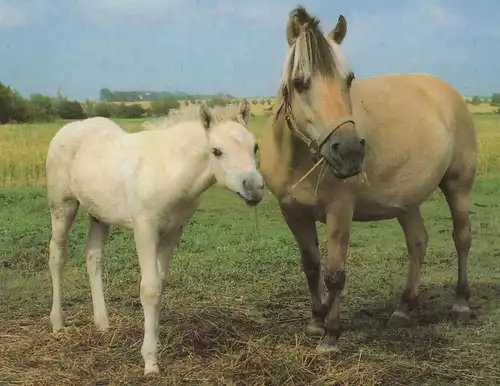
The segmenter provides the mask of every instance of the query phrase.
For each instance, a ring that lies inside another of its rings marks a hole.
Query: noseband
[[[289,130],[297,135],[308,147],[310,151],[314,156],[318,155],[322,147],[331,135],[342,126],[348,123],[355,124],[354,117],[351,115],[345,117],[337,120],[334,124],[330,125],[331,129],[324,132],[317,138],[310,138],[305,135],[299,130],[297,128],[289,100],[289,96],[287,87],[283,87],[282,92],[283,96],[283,100],[278,109],[275,116],[275,121],[276,121],[282,109],[284,109],[284,118]],[[354,78],[354,74],[352,72],[347,80],[349,85]]]

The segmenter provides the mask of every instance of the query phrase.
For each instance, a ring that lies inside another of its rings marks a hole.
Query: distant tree
[[[0,82],[0,124],[4,124],[10,122],[24,122],[28,121],[28,101],[21,96],[16,90],[11,88],[10,86],[6,86]]]
[[[132,104],[126,105],[125,103],[121,103],[121,104],[117,106],[116,117],[123,118],[139,118],[144,116],[147,115],[148,111],[139,104]]]
[[[112,92],[108,89],[106,88],[104,88],[100,90],[100,100],[103,101],[112,101],[114,96]]]
[[[112,102],[105,102],[101,101],[97,102],[91,102],[89,101],[84,104],[84,111],[88,117],[95,117],[97,116],[109,118],[116,116],[116,104]]]
[[[172,97],[166,97],[168,98],[159,99],[151,102],[151,108],[153,115],[158,116],[164,116],[168,115],[169,111],[172,109],[180,108],[180,104],[178,100]]]
[[[500,93],[494,93],[492,96],[491,101],[491,105],[494,106],[500,106]]]
[[[251,103],[254,105],[257,105],[258,101],[255,99],[253,100],[252,101]]]
[[[27,122],[29,119],[29,113],[28,115],[29,107],[29,103],[20,93],[15,90],[12,90],[10,106],[10,122]]]
[[[83,119],[87,117],[84,111],[82,105],[77,101],[73,100],[67,100],[65,99],[56,104],[56,109],[57,115],[63,119]]]
[[[216,106],[226,106],[228,102],[226,99],[220,97],[216,97],[207,101],[207,105],[212,108]]]
[[[270,99],[268,99],[267,102],[268,105],[272,105],[272,100]]]
[[[473,96],[473,98],[471,100],[471,104],[476,105],[482,104],[480,103],[482,102],[481,99],[477,96]]]
[[[56,112],[51,98],[47,96],[40,94],[32,94],[27,104],[27,120],[34,122],[49,122],[55,120]]]

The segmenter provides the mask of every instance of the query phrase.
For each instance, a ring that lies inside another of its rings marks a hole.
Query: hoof
[[[306,331],[308,335],[315,336],[322,336],[325,332],[323,323],[313,320],[311,320],[308,324],[306,328]]]
[[[62,315],[56,314],[58,315],[54,314],[51,313],[50,318],[53,333],[55,334],[61,330],[62,330],[64,326],[63,319]]]
[[[330,344],[323,342],[316,347],[316,352],[320,354],[327,354],[338,353],[340,350],[337,343],[333,344]]]
[[[159,372],[159,368],[156,362],[152,364],[146,364],[144,368],[144,375],[153,374],[158,374]]]
[[[408,327],[411,325],[411,321],[409,316],[405,313],[401,311],[395,310],[389,319],[388,324],[387,322],[388,327],[395,328],[401,328]]]
[[[459,305],[455,304],[452,309],[452,311],[451,316],[453,321],[458,322],[462,322],[469,321],[472,317],[472,313],[469,307],[465,305]]]
[[[103,332],[109,329],[109,322],[95,322],[96,329],[101,332]]]

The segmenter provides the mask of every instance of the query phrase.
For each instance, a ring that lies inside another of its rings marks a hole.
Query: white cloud
[[[427,2],[427,4],[424,3],[423,10],[426,15],[436,23],[445,26],[453,27],[459,25],[462,19],[457,15],[453,13],[450,9],[446,9],[438,4],[430,2]]]
[[[208,2],[193,0],[76,0],[77,8],[86,18],[103,22],[126,18],[128,22],[139,22],[137,23],[165,20],[172,21],[193,22],[200,18],[227,17],[236,17],[256,22],[276,20],[277,15],[283,14],[282,20],[296,4],[291,0],[241,0],[237,1],[231,0],[212,0]]]
[[[40,15],[47,7],[49,0],[0,0],[0,26],[16,27],[23,26],[32,19]]]
[[[158,20],[177,14],[182,4],[181,0],[76,0],[76,4],[79,11],[86,17],[90,19],[104,22],[110,19],[117,19],[126,18],[132,22],[136,21],[140,22]]]

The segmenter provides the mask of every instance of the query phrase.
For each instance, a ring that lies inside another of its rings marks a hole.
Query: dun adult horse
[[[183,225],[194,213],[198,206],[200,195],[216,182],[233,191],[249,205],[256,205],[263,197],[263,179],[256,167],[256,139],[246,128],[250,113],[250,106],[245,100],[238,109],[225,108],[212,111],[203,105],[198,109],[191,108],[149,124],[146,130],[128,134],[110,119],[98,117],[66,124],[53,138],[48,151],[46,164],[48,197],[52,224],[49,265],[53,283],[53,302],[50,318],[55,333],[63,327],[61,300],[61,284],[63,268],[67,259],[68,234],[81,203],[89,213],[90,226],[85,249],[85,255],[92,296],[95,325],[101,330],[108,329],[109,323],[104,299],[101,273],[101,255],[111,224],[133,229],[141,271],[140,298],[144,313],[144,337],[141,352],[145,363],[144,374],[158,372],[157,347],[159,340],[159,318],[161,297],[167,276],[171,255],[180,238]]]
[[[275,115],[271,117],[261,142],[261,172],[268,187],[279,202],[283,216],[298,244],[312,300],[312,317],[307,327],[309,332],[325,334],[317,349],[323,353],[338,350],[337,343],[341,333],[340,314],[340,297],[346,281],[345,268],[352,221],[374,221],[397,218],[405,236],[409,260],[407,282],[400,303],[389,320],[396,324],[408,321],[417,299],[422,269],[428,238],[419,207],[438,186],[444,194],[450,209],[453,223],[453,237],[458,257],[458,277],[453,315],[467,318],[470,314],[467,269],[471,237],[469,217],[470,196],[476,173],[476,136],[473,121],[461,96],[449,85],[433,76],[422,74],[396,74],[356,80],[348,67],[340,46],[347,32],[346,18],[340,17],[336,26],[325,37],[320,30],[317,19],[310,16],[303,7],[298,7],[289,14],[286,31],[289,46],[276,101]],[[329,293],[324,300],[321,267],[315,221],[326,223],[328,232],[324,280]],[[313,166],[318,159],[324,161],[323,168],[317,167],[301,183],[296,184]]]

